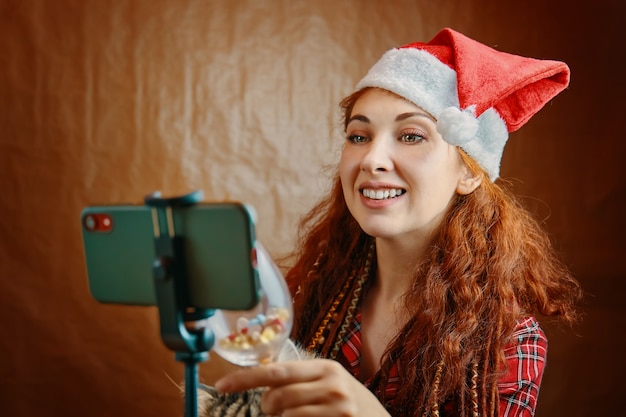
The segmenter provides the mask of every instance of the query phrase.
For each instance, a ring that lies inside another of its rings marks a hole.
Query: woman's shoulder
[[[525,318],[519,319],[516,321],[516,325],[513,333],[513,337],[530,337],[528,336],[546,338],[545,334],[539,323],[535,317],[530,316]]]
[[[521,359],[520,357],[528,357],[528,355],[532,355],[537,358],[545,358],[547,351],[547,347],[548,341],[545,333],[536,318],[531,316],[517,320],[513,333],[509,341],[504,347],[506,359],[511,359],[511,356]]]
[[[509,342],[504,348],[504,353],[506,361],[505,370],[505,374],[500,382],[501,389],[503,384],[510,383],[517,385],[524,381],[540,381],[544,369],[547,356],[547,339],[545,334],[538,321],[533,317],[529,317],[517,321],[517,325]]]
[[[498,382],[498,387],[500,398],[500,415],[504,416],[533,415],[546,362],[547,348],[547,339],[544,332],[539,323],[534,317],[528,317],[517,321],[513,336],[510,341],[505,347],[504,352],[506,360],[504,368]]]

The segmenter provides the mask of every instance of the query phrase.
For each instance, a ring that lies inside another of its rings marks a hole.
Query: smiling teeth
[[[380,200],[384,199],[393,198],[400,195],[404,193],[405,191],[401,189],[386,189],[382,190],[380,189],[376,190],[372,189],[363,189],[362,194],[366,197],[372,199]]]

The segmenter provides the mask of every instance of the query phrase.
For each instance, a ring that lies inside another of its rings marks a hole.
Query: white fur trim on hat
[[[357,90],[367,87],[376,87],[390,91],[416,104],[437,118],[440,112],[449,107],[459,107],[459,101],[457,93],[457,80],[455,71],[427,52],[412,48],[395,48],[386,52],[376,64],[370,69],[368,73],[356,86]]]

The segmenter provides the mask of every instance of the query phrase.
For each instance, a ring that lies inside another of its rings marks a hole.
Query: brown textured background
[[[616,404],[623,395],[626,266],[624,204],[626,193],[624,166],[626,134],[623,115],[625,46],[621,40],[626,11],[623,1],[596,1],[576,6],[568,1],[459,0],[455,1],[272,0],[125,0],[0,0],[0,417],[49,416],[182,416],[183,403],[174,382],[182,381],[182,366],[160,342],[155,309],[98,305],[90,296],[85,276],[79,225],[79,211],[87,204],[140,201],[144,194],[159,189],[174,195],[201,188],[209,200],[233,199],[253,203],[259,213],[258,235],[275,256],[285,253],[293,242],[296,220],[325,191],[328,179],[323,167],[336,161],[341,143],[336,104],[386,49],[411,41],[430,39],[442,26],[450,26],[504,51],[569,62],[573,72],[571,87],[520,131],[514,134],[504,154],[502,174],[544,222],[561,252],[586,289],[585,320],[574,332],[548,326],[551,348],[537,416],[626,415]],[[214,357],[200,367],[203,380],[210,382],[226,366]]]

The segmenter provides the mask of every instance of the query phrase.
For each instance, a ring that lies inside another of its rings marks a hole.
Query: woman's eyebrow
[[[395,122],[402,121],[408,119],[412,117],[422,117],[427,118],[435,122],[436,122],[436,119],[427,113],[423,112],[409,112],[405,113],[402,113],[395,117]],[[362,114],[357,114],[350,117],[347,124],[355,120],[360,121],[366,123],[370,123],[370,119]]]
[[[430,115],[426,113],[422,112],[409,112],[407,113],[403,113],[398,115],[395,120],[398,121],[402,121],[412,117],[424,117],[436,122],[436,119]]]
[[[366,116],[358,114],[357,114],[350,117],[347,124],[348,124],[353,121],[356,120],[366,123],[370,123],[370,120]]]

